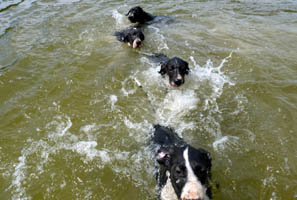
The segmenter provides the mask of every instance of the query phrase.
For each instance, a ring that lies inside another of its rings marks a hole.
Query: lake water
[[[55,0],[0,0],[0,199],[50,199],[151,200],[156,199],[155,163],[150,145],[150,137],[155,123],[173,127],[184,140],[196,147],[202,147],[210,151],[213,159],[212,177],[213,199],[226,200],[244,200],[257,199],[262,200],[297,199],[297,0],[269,0],[165,1],[135,1]],[[140,5],[147,11],[154,14],[173,17],[170,23],[153,24],[144,28],[146,38],[142,48],[135,50],[117,41],[111,34],[131,25],[124,15],[132,6]],[[163,53],[171,57],[177,56],[187,61],[191,70],[184,85],[177,89],[169,87],[158,73],[160,67],[147,58],[153,53]]]

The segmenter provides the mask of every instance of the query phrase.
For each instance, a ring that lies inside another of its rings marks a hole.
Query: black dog
[[[169,84],[174,87],[178,87],[182,85],[185,81],[185,75],[189,73],[189,69],[188,64],[187,62],[177,57],[176,57],[169,59],[167,57],[167,61],[165,61],[161,62],[161,68],[159,72],[164,78],[164,76],[166,73],[169,77]]]
[[[149,22],[155,19],[157,17],[153,15],[144,11],[141,7],[137,6],[132,8],[131,8],[126,15],[130,21],[131,23],[135,23],[144,24]]]
[[[127,45],[134,47],[132,48],[137,48],[141,47],[142,42],[145,38],[143,33],[140,29],[136,28],[129,28],[119,32],[115,32],[114,34],[117,38],[119,41],[124,42],[129,44]]]
[[[207,200],[211,198],[211,191],[208,182],[211,177],[210,170],[211,172],[211,160],[210,153],[201,148],[197,149],[187,144],[171,129],[158,125],[154,125],[155,130],[153,137],[153,141],[158,147],[156,157],[159,164],[158,181],[160,189],[160,196],[162,200]]]

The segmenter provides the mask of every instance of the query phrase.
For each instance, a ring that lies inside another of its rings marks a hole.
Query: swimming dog
[[[172,58],[167,60],[168,61],[162,62],[161,63],[161,68],[159,72],[163,77],[167,74],[169,78],[169,84],[174,87],[178,87],[185,83],[185,74],[186,76],[189,72],[189,70],[188,63],[180,58],[176,57]]]
[[[209,152],[201,148],[195,148],[184,142],[172,129],[158,125],[154,125],[154,132],[152,140],[156,147],[156,159],[159,166],[158,175],[158,182],[160,189],[160,196],[161,200],[209,200],[211,197],[211,191],[209,185],[209,180],[211,176],[211,158]]]
[[[134,48],[140,48],[145,37],[142,31],[138,28],[131,27],[121,31],[117,32],[114,33],[114,34],[120,42],[124,42],[128,44],[128,45],[133,47]]]

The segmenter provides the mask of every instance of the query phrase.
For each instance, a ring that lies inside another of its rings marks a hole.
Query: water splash
[[[217,139],[213,142],[213,146],[214,150],[218,151],[222,151],[228,148],[229,149],[233,149],[238,148],[239,144],[238,143],[239,137],[229,136],[225,136],[221,137]]]
[[[160,124],[167,126],[174,127],[177,129],[182,130],[188,128],[192,128],[193,123],[188,123],[183,120],[183,117],[187,115],[188,112],[197,108],[197,104],[199,100],[194,90],[170,90],[167,94],[162,102],[160,102],[159,106],[156,112],[156,117]]]
[[[199,66],[201,65],[197,64],[193,56],[190,56],[190,60],[191,60],[194,66],[194,67],[191,71],[191,73],[201,81],[210,81],[211,84],[208,84],[212,87],[213,91],[212,93],[213,97],[220,97],[223,91],[223,88],[225,84],[229,84],[230,86],[234,86],[235,84],[230,79],[230,78],[221,71],[221,70],[226,62],[227,64],[228,60],[232,57],[233,52],[231,52],[227,57],[223,59],[219,65],[220,66],[215,67],[212,61],[209,59],[204,66]]]
[[[26,194],[25,187],[23,185],[30,176],[27,173],[27,169],[33,168],[28,160],[28,158],[37,154],[39,163],[35,164],[35,169],[39,174],[43,173],[43,166],[48,162],[50,154],[55,154],[60,147],[51,147],[51,142],[57,141],[66,134],[69,129],[72,125],[71,119],[67,116],[57,116],[56,120],[53,121],[47,125],[47,129],[53,126],[56,126],[56,131],[52,132],[48,135],[48,139],[50,139],[50,142],[43,140],[32,142],[29,146],[24,148],[21,153],[22,154],[19,158],[17,163],[14,168],[14,172],[12,174],[12,182],[8,189],[13,191],[13,199],[31,199],[31,197]],[[28,140],[29,142],[32,140]]]
[[[115,20],[116,24],[116,28],[118,29],[122,29],[128,26],[129,26],[130,23],[128,21],[126,17],[127,16],[125,16],[117,11],[122,7],[126,7],[126,5],[122,5],[124,6],[121,6],[116,9],[112,10],[112,16]]]
[[[155,36],[153,37],[156,39],[154,39],[157,44],[158,44],[158,50],[159,52],[165,49],[169,49],[164,36],[160,31],[160,29],[156,27],[152,26],[148,27],[152,29],[156,32],[154,32]]]
[[[137,90],[137,85],[133,83],[134,77],[136,75],[130,75],[121,82],[122,86],[121,91],[124,96],[128,96],[132,94],[136,94],[135,93]],[[130,87],[132,84],[133,88],[131,90]]]
[[[201,105],[203,113],[201,117],[201,121],[202,121],[204,125],[204,129],[208,132],[218,140],[224,139],[222,137],[220,122],[222,118],[220,109],[216,99],[220,98],[227,84],[229,86],[234,86],[235,84],[222,70],[224,64],[228,62],[229,59],[231,59],[233,52],[231,52],[227,57],[222,60],[218,66],[214,66],[213,62],[209,59],[203,67],[197,64],[193,56],[190,56],[190,59],[195,67],[191,70],[191,79],[196,79],[196,89],[199,89],[204,92],[199,95],[204,98],[201,101]]]
[[[12,193],[13,197],[12,199],[33,199],[26,191],[33,183],[39,180],[45,174],[49,174],[50,166],[52,162],[55,162],[56,156],[62,153],[70,164],[73,158],[79,155],[81,161],[86,164],[88,172],[98,169],[102,169],[106,165],[110,166],[113,171],[123,176],[132,177],[137,184],[148,184],[146,181],[139,179],[141,171],[140,169],[135,173],[136,169],[143,164],[145,164],[152,174],[154,169],[151,167],[148,159],[149,155],[147,152],[146,146],[141,147],[137,153],[114,148],[115,147],[108,147],[104,145],[100,145],[100,141],[104,141],[104,137],[98,140],[98,134],[100,136],[101,128],[112,127],[112,124],[91,124],[85,125],[80,128],[81,134],[73,134],[70,130],[73,124],[69,116],[61,114],[54,117],[54,119],[43,128],[41,128],[41,133],[45,130],[47,134],[41,139],[37,141],[31,139],[27,139],[28,145],[24,147],[18,160],[15,164],[12,170],[11,177],[12,181],[8,189]],[[147,130],[151,128],[151,123],[146,121],[138,124],[127,119],[125,123],[132,129],[130,136],[135,138],[139,142],[143,142],[143,130]],[[61,188],[66,187],[67,183],[64,178],[60,183],[56,182]],[[54,188],[49,187],[46,192],[50,192]],[[55,103],[54,107],[58,107],[58,103]],[[83,182],[83,180],[76,180],[79,182]]]
[[[185,84],[178,89],[170,87],[168,83],[168,78],[163,79],[159,73],[158,73],[160,66],[150,62],[149,59],[141,58],[142,63],[149,66],[147,70],[143,71],[138,79],[144,87],[144,89],[153,100],[153,105],[156,109],[156,121],[166,126],[170,126],[176,129],[181,136],[184,130],[193,129],[201,129],[196,122],[189,122],[186,120],[188,115],[193,111],[197,111],[201,112],[199,120],[205,128],[202,129],[218,139],[222,137],[220,122],[222,118],[220,108],[216,100],[221,96],[226,85],[231,86],[236,85],[230,79],[222,70],[224,66],[232,56],[232,51],[227,57],[223,59],[218,66],[214,66],[212,61],[208,60],[204,66],[199,66],[196,62],[193,56],[189,57],[193,64],[189,76],[185,76]],[[164,93],[164,87],[168,88],[165,96],[160,93]]]
[[[115,104],[118,100],[117,96],[115,95],[110,95],[110,101],[112,110],[116,109],[115,108]]]
[[[113,10],[112,13],[112,17],[116,20],[116,24],[119,26],[123,25],[124,19],[124,15],[121,14],[117,11],[119,10]]]

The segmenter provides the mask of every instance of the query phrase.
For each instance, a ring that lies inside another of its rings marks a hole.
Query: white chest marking
[[[162,188],[161,193],[161,199],[164,200],[178,200],[178,198],[175,192],[173,187],[169,176],[169,172],[167,170],[166,174],[168,178],[166,183],[164,187]]]
[[[187,181],[182,191],[181,198],[182,199],[198,199],[207,200],[209,199],[206,194],[206,188],[203,186],[194,173],[191,166],[190,166],[188,150],[188,146],[184,151],[183,156],[185,160],[185,163],[187,171]]]

